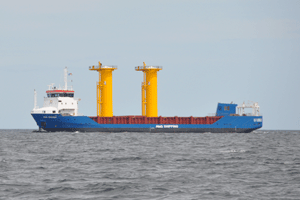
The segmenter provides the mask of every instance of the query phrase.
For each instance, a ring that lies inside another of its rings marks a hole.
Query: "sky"
[[[158,72],[158,116],[190,116],[201,117],[216,112],[217,102],[228,103],[233,102],[239,104],[250,101],[258,102],[263,116],[263,129],[300,130],[299,88],[300,82],[300,0],[294,0],[191,0],[187,1],[183,0],[95,0],[83,1],[73,0],[31,1],[11,1],[1,2],[0,11],[0,102],[1,108],[0,129],[38,129],[36,124],[30,113],[34,105],[34,88],[37,92],[38,105],[42,107],[48,84],[63,85],[63,69],[67,66],[70,73],[69,80],[75,91],[75,96],[81,99],[79,103],[79,112],[88,116],[96,116],[96,84],[98,77],[97,72],[89,71],[88,67],[101,61],[105,65],[115,65],[119,68],[113,72],[113,115],[141,115],[141,83],[143,79],[142,72],[135,71],[133,67],[142,66],[144,61],[147,65],[163,66],[163,70]]]

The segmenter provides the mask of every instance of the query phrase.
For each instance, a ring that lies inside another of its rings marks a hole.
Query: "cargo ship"
[[[144,79],[141,86],[142,100],[142,115],[113,116],[112,91],[112,72],[118,68],[115,66],[104,66],[99,62],[99,66],[90,66],[89,70],[99,72],[99,82],[97,82],[97,116],[83,116],[78,113],[78,103],[80,99],[75,97],[75,93],[72,87],[68,87],[68,69],[64,68],[64,79],[65,85],[62,87],[55,87],[52,83],[46,92],[47,96],[44,99],[43,107],[39,108],[37,105],[37,94],[34,90],[34,107],[31,113],[39,128],[39,131],[44,131],[53,132],[57,131],[80,132],[147,132],[154,133],[159,132],[182,133],[203,133],[207,132],[216,133],[248,133],[253,131],[262,127],[262,117],[260,114],[260,108],[257,102],[245,103],[238,105],[234,103],[218,103],[217,108],[215,113],[204,117],[180,117],[176,116],[172,117],[166,117],[158,116],[157,105],[157,72],[163,69],[159,66],[146,66],[145,62],[142,66],[135,67],[135,71],[142,71]],[[245,113],[245,109],[253,111],[250,113]]]

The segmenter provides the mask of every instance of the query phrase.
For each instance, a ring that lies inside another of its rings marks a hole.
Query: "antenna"
[[[68,87],[67,86],[67,80],[68,72],[67,67],[65,67],[64,72],[64,80],[65,84],[64,88],[66,91]]]
[[[49,87],[48,90],[52,90],[53,88],[54,83],[51,83],[51,84],[47,86]]]

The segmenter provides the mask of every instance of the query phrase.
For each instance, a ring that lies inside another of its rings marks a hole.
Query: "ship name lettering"
[[[43,116],[43,118],[57,118],[57,116]]]
[[[178,125],[156,125],[156,128],[178,128]]]

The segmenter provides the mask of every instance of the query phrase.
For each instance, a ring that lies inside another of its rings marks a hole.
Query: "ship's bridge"
[[[74,98],[74,91],[72,87],[73,86],[69,87],[67,85],[67,78],[68,74],[67,69],[66,67],[64,71],[65,86],[61,88],[60,86],[56,88],[53,83],[47,86],[50,87],[46,91],[47,96],[45,97],[44,98],[44,103],[42,108],[37,108],[36,91],[35,94],[35,98],[34,96],[35,101],[34,108],[31,113],[52,114],[60,114],[64,116],[77,116],[78,114],[78,103],[79,99]]]
[[[47,95],[48,98],[55,97],[74,97],[74,91],[72,90],[58,90],[54,89],[52,90],[48,90],[46,91]]]

